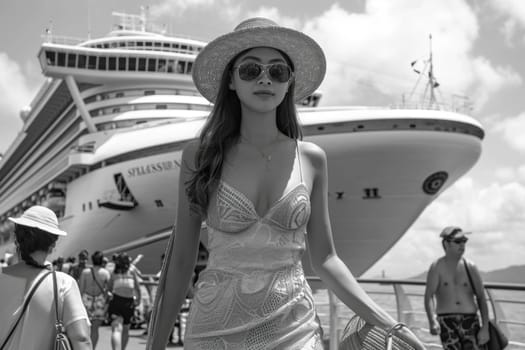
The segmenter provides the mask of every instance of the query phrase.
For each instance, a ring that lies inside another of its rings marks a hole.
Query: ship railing
[[[58,45],[77,46],[81,44],[87,40],[86,38],[82,38],[67,36],[63,36],[47,34],[43,34],[42,37],[46,43],[56,44]]]
[[[424,298],[425,282],[416,280],[372,279],[359,278],[358,281],[365,291],[384,309],[392,315],[395,319],[405,323],[422,341],[428,349],[442,349],[439,337],[430,335],[426,313],[424,309]],[[485,283],[484,287],[489,305],[489,317],[497,322],[509,339],[509,345],[505,350],[514,350],[525,349],[525,284]],[[328,335],[328,339],[324,339],[328,345],[326,349],[334,350],[338,349],[339,341],[347,322],[355,314],[344,305],[332,292],[328,291],[322,282],[318,277],[307,277],[312,288],[317,311],[324,333]],[[155,277],[151,276],[144,279],[143,286],[148,292],[147,303],[152,304],[155,297],[156,289],[158,283]]]
[[[473,110],[473,106],[468,97],[462,95],[454,94],[442,96],[441,94],[439,99],[430,99],[424,94],[407,98],[403,94],[400,102],[390,105],[390,108],[395,109],[408,109],[449,111],[467,114],[471,114]]]

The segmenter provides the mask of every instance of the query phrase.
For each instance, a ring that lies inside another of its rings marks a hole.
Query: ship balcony
[[[63,78],[69,75],[74,76],[77,81],[95,84],[113,83],[117,80],[135,82],[147,80],[153,83],[171,83],[176,82],[180,85],[186,85],[192,88],[191,72],[195,55],[191,55],[176,53],[149,51],[115,50],[96,49],[77,46],[69,46],[46,43],[41,46],[38,56],[44,75],[55,78]]]

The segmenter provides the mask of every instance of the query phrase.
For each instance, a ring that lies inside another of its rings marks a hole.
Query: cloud
[[[180,18],[185,15],[188,11],[196,10],[200,11],[213,9],[216,15],[217,15],[223,19],[230,21],[239,17],[241,6],[238,4],[234,4],[234,0],[165,0],[158,4],[150,6],[149,11],[151,15],[155,18],[166,16],[166,15]]]
[[[514,86],[521,83],[521,78],[511,67],[497,67],[487,59],[473,54],[473,49],[479,34],[479,24],[474,10],[468,6],[466,1],[419,1],[416,5],[411,1],[368,0],[364,13],[349,13],[335,3],[328,10],[304,23],[303,30],[317,40],[325,51],[328,63],[327,75],[321,89],[325,92],[323,103],[329,105],[375,102],[382,96],[389,96],[390,102],[400,102],[402,92],[407,94],[413,89],[418,76],[411,70],[410,63],[414,60],[428,58],[429,34],[432,34],[434,72],[440,84],[443,95],[452,94],[469,95],[477,103],[476,107],[480,108],[494,92],[508,86]],[[418,90],[422,93],[426,82],[422,76],[422,81]]]
[[[5,152],[10,144],[16,136],[16,132],[21,129],[22,123],[20,117],[20,111],[24,106],[28,105],[36,91],[35,85],[31,84],[25,73],[17,62],[11,60],[7,54],[0,52],[0,80],[0,118],[2,125],[0,129],[0,152]]]
[[[500,123],[494,126],[495,130],[501,133],[508,144],[513,148],[521,152],[525,152],[525,139],[523,136],[525,133],[525,111],[516,117],[512,118],[508,118],[500,121]]]
[[[507,44],[511,47],[515,46],[514,43],[514,37],[519,34],[520,30],[525,32],[525,2],[522,0],[500,0],[496,1],[489,1],[489,3],[500,15],[506,16],[506,20],[500,30],[504,36]],[[522,33],[522,40],[525,38]]]
[[[450,225],[456,225],[473,232],[467,245],[466,257],[476,262],[481,269],[485,271],[493,270],[515,264],[523,264],[522,252],[525,248],[525,237],[522,233],[525,222],[525,185],[516,181],[504,182],[495,182],[486,186],[479,185],[471,178],[466,177],[461,179],[448,189],[428,207],[416,222],[390,252],[389,252],[366,273],[367,276],[378,276],[384,269],[389,277],[401,278],[414,276],[426,270],[432,261],[443,255],[439,234],[443,227]],[[518,173],[525,172],[525,166],[519,168]],[[408,255],[411,261],[405,260]]]

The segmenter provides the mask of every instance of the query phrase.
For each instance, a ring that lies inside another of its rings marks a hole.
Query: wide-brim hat
[[[53,211],[48,208],[41,206],[33,206],[28,209],[18,218],[9,217],[8,219],[16,224],[31,227],[37,228],[52,234],[61,236],[65,236],[68,234],[64,231],[59,229],[58,222],[56,215]]]
[[[467,234],[469,234],[472,232],[467,232],[463,231],[460,227],[454,226],[448,226],[450,227],[445,227],[440,234],[440,236],[444,239],[450,239],[465,238]]]
[[[206,45],[196,58],[192,70],[193,81],[201,94],[211,102],[215,102],[224,70],[229,62],[240,53],[248,49],[259,47],[269,47],[282,51],[289,57],[293,64],[295,84],[295,102],[299,101],[313,93],[320,86],[326,71],[326,59],[320,46],[310,37],[296,30],[280,26],[276,23],[266,18],[257,17],[243,21],[230,33],[220,36]]]

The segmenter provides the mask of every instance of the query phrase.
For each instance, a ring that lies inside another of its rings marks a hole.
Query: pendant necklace
[[[267,167],[269,163],[272,159],[272,152],[264,152],[263,150],[273,146],[278,139],[279,137],[279,133],[277,133],[276,137],[269,143],[265,146],[261,148],[257,146],[250,141],[245,137],[241,135],[241,140],[243,141],[254,148],[261,156],[266,162]]]

